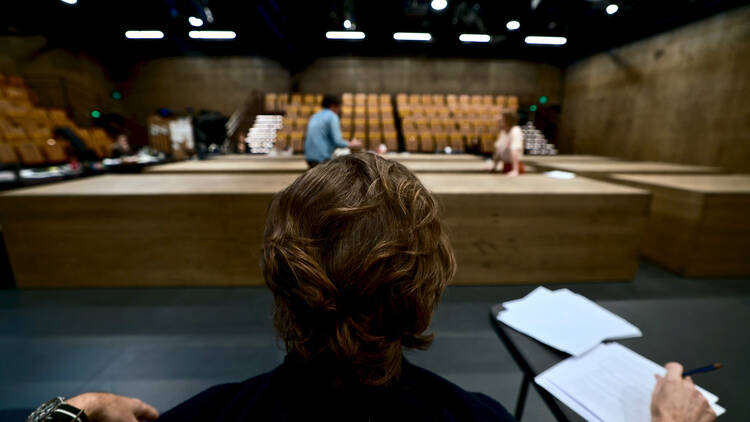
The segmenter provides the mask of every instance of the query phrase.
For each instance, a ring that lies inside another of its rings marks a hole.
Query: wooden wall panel
[[[750,171],[750,104],[750,86],[747,82],[750,70],[750,5],[717,15],[708,19],[603,53],[583,59],[565,68],[564,95],[559,137],[561,152],[605,155],[644,161],[662,161],[723,167],[735,171]]]
[[[273,194],[294,180],[295,174],[213,175],[156,175],[104,176],[14,191],[0,195],[0,219],[18,287],[262,285],[259,260],[266,208]],[[645,191],[583,179],[559,180],[535,174],[512,178],[495,175],[419,174],[421,181],[436,195],[443,208],[445,221],[455,248],[459,267],[456,284],[488,284],[626,280],[633,278],[637,265],[637,250],[648,208],[649,196]]]

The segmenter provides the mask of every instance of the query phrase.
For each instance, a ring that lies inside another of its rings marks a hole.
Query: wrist
[[[661,412],[652,412],[651,422],[675,422],[673,418],[669,415],[665,413]]]
[[[91,417],[95,411],[100,400],[100,393],[85,393],[65,400],[65,402],[77,408],[82,409],[87,416]]]

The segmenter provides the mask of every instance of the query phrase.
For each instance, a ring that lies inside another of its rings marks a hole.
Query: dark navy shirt
[[[301,363],[295,363],[287,357],[284,363],[272,371],[239,383],[226,384],[213,387],[188,400],[162,415],[157,421],[216,421],[227,422],[256,421],[371,421],[492,421],[513,422],[513,418],[499,403],[483,394],[469,392],[431,372],[413,365],[404,360],[399,381],[387,387],[359,386],[336,386],[330,379],[330,372]]]

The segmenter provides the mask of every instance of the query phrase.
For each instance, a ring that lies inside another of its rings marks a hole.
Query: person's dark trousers
[[[319,164],[320,164],[320,162],[307,160],[307,163],[310,170]]]

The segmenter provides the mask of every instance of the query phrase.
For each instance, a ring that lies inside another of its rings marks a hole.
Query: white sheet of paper
[[[586,352],[605,340],[613,340],[642,336],[641,331],[630,323],[586,298],[567,289],[552,291],[540,286],[523,298],[503,303],[505,309],[497,315],[498,320],[515,329],[545,344],[575,356]]]
[[[600,345],[583,355],[566,359],[536,377],[535,381],[573,410],[589,421],[626,422],[650,422],[650,396],[656,383],[654,374],[665,375],[666,369],[617,343],[610,343]],[[699,390],[709,402],[717,415],[723,414],[726,410],[717,404],[718,397],[699,387]]]

